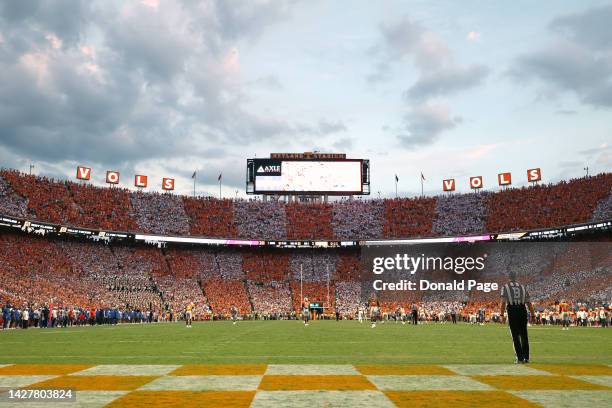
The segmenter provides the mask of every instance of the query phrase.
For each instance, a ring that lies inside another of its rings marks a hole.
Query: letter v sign
[[[83,166],[78,166],[77,169],[77,176],[76,174],[77,179],[84,180],[90,180],[91,174],[91,168]]]

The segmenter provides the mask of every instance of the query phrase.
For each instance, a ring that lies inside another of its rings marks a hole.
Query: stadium
[[[370,28],[367,47],[352,29],[339,35],[326,20],[346,7],[266,2],[170,2],[143,0],[121,5],[107,3],[55,2],[0,6],[0,68],[4,68],[0,96],[0,407],[56,406],[111,407],[171,406],[176,407],[608,407],[612,398],[612,184],[608,123],[600,112],[609,112],[609,76],[590,71],[576,88],[557,89],[566,77],[557,76],[525,109],[500,107],[511,120],[495,125],[500,141],[478,120],[501,113],[484,110],[465,120],[438,105],[441,99],[469,111],[474,101],[457,99],[459,92],[475,92],[492,68],[458,62],[475,54],[444,35],[463,33],[467,19],[449,27],[433,18],[437,11],[421,4],[415,13],[396,3],[391,9],[407,16],[399,20],[371,7],[357,7],[348,18]],[[601,17],[612,16],[611,5],[559,5],[558,17],[548,23],[537,6],[533,17],[554,34],[592,53],[588,67],[610,53],[608,24],[599,25]],[[369,96],[382,107],[366,106],[379,128],[394,105],[385,100],[395,69],[411,67],[417,81],[400,96],[410,107],[399,127],[385,125],[372,134],[369,122],[348,119],[362,114],[350,94],[341,101],[344,121],[308,120],[310,110],[327,119],[328,102],[349,89],[355,71],[367,85]],[[315,87],[327,95],[317,108],[303,106],[291,93],[299,88],[310,105],[300,80],[324,81],[328,74],[335,80]],[[291,50],[280,71],[301,78],[292,85],[267,75],[270,47]],[[544,102],[556,92],[571,92],[584,113],[568,113],[559,100]],[[357,64],[336,76],[313,68],[311,58],[331,70],[341,57]],[[314,14],[324,35],[314,36],[283,20],[309,22]],[[525,55],[499,81],[516,81],[517,69],[534,62]],[[545,136],[509,137],[504,134],[535,127]],[[482,41],[480,32],[470,31],[460,39],[474,46]],[[298,52],[284,42],[303,38],[310,38]],[[534,63],[539,80],[548,65]],[[496,49],[507,40],[490,35]],[[486,106],[488,98],[476,93],[473,99]],[[553,120],[541,109],[554,104]],[[552,133],[558,132],[559,144],[549,146]],[[604,81],[587,87],[586,76]],[[559,126],[558,116],[577,117]],[[526,21],[508,10],[508,19]],[[468,147],[457,147],[453,133]],[[337,35],[343,45],[326,42]],[[63,17],[78,14],[78,24]],[[361,73],[363,54],[369,68]],[[483,21],[495,18],[481,10]],[[108,24],[110,15],[121,24]]]

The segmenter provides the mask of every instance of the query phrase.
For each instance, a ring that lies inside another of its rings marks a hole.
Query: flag
[[[218,181],[220,182],[222,178],[222,172],[221,172],[218,177]]]
[[[422,181],[426,181],[426,179],[422,172],[421,173],[421,179]]]
[[[195,179],[196,175],[196,171],[194,171],[191,177],[193,179]]]
[[[395,176],[395,181],[398,182],[399,180],[397,173]]]

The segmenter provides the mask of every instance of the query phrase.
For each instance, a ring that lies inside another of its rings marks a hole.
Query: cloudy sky
[[[132,183],[134,173],[148,174],[155,190],[164,176],[177,178],[177,192],[188,193],[192,188],[191,173],[197,169],[200,193],[215,192],[217,175],[224,172],[224,195],[243,194],[246,158],[267,156],[271,152],[346,152],[349,157],[371,159],[373,194],[394,195],[394,174],[398,173],[400,194],[409,195],[420,190],[419,173],[426,174],[425,191],[439,193],[443,178],[456,178],[458,190],[467,190],[468,176],[484,175],[485,186],[493,189],[498,171],[513,171],[515,184],[524,183],[526,168],[541,167],[545,181],[582,176],[587,165],[592,173],[612,170],[612,3],[604,1],[561,2],[557,1],[395,1],[380,3],[369,1],[163,1],[20,0],[0,2],[0,166],[27,170],[32,162],[36,173],[73,179],[77,164],[92,166],[94,183],[102,183],[106,169],[122,171],[124,186]]]

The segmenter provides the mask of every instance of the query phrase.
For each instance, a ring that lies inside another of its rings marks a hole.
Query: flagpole
[[[198,172],[194,171],[193,178],[193,195],[194,199],[196,195],[196,181],[197,173]]]
[[[397,174],[395,174],[395,197],[397,200],[398,196],[398,181],[399,179]]]
[[[222,187],[222,174],[220,174],[219,179],[219,199],[223,198],[222,197],[222,191],[221,193]]]

